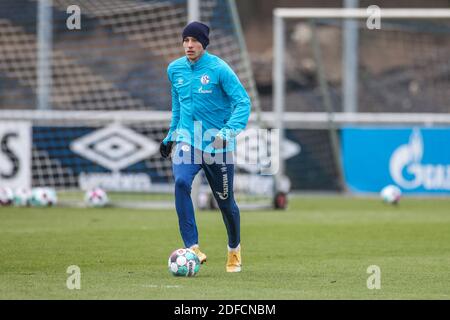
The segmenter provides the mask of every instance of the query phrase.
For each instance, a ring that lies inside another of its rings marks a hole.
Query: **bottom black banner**
[[[102,300],[93,301],[89,300],[65,301],[21,300],[23,301],[0,301],[0,307],[4,313],[9,311],[13,315],[17,316],[29,311],[34,316],[41,314],[47,316],[52,314],[57,315],[59,319],[92,316],[98,316],[102,317],[111,316],[118,318],[135,319],[137,314],[139,319],[267,319],[290,319],[332,317],[342,316],[346,318],[354,316],[360,319],[384,317],[393,312],[398,312],[403,316],[416,315],[420,312],[429,315],[438,312],[440,308],[448,310],[449,301],[401,301],[397,300],[393,301],[380,300],[374,301],[359,300],[352,301],[344,300],[340,301],[330,300],[319,301],[315,300],[250,300],[246,301],[230,300],[223,301],[209,300],[205,301],[179,300],[166,300],[134,301],[122,300],[118,301]]]

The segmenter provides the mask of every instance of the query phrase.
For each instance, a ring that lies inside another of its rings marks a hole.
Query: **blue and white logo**
[[[392,153],[389,164],[389,171],[392,178],[396,184],[405,189],[413,190],[421,187],[427,190],[450,190],[450,163],[443,164],[422,163],[424,152],[424,144],[422,135],[419,129],[413,129],[408,143],[400,146]]]
[[[359,128],[344,128],[342,132],[342,142],[345,179],[350,189],[356,192],[379,192],[385,185],[394,184],[401,188],[404,193],[450,193],[450,128],[431,129],[427,128],[391,129]]]
[[[205,85],[209,84],[210,80],[210,79],[208,75],[203,75],[201,78],[201,82],[204,86]]]

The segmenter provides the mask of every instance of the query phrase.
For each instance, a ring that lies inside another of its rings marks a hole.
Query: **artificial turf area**
[[[404,198],[398,207],[383,204],[377,199],[338,197],[303,197],[290,198],[287,211],[241,211],[243,272],[234,274],[225,273],[226,251],[226,234],[220,213],[216,211],[203,211],[196,214],[200,237],[200,246],[209,258],[196,277],[179,279],[168,272],[167,259],[172,250],[182,247],[175,210],[147,210],[108,208],[98,209],[76,208],[26,208],[0,207],[0,299],[218,299],[222,300],[245,299],[450,299],[450,199],[422,199]],[[70,290],[66,287],[67,267],[77,265],[81,271],[81,290]],[[370,290],[367,286],[367,267],[377,265],[381,271],[381,288]]]

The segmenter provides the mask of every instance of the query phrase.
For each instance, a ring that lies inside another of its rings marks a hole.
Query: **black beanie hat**
[[[209,32],[210,30],[208,26],[202,23],[194,21],[194,22],[189,23],[184,29],[182,34],[182,38],[183,40],[187,37],[193,37],[199,41],[202,45],[205,50],[209,43]]]

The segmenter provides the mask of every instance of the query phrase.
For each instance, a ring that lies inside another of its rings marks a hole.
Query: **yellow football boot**
[[[238,248],[231,250],[228,251],[228,257],[226,267],[226,271],[229,272],[240,272],[241,270],[241,254],[240,245]]]
[[[202,265],[205,261],[206,263],[207,257],[205,253],[201,252],[198,245],[195,245],[189,248],[192,250],[193,250],[198,257],[200,261],[200,262]]]

